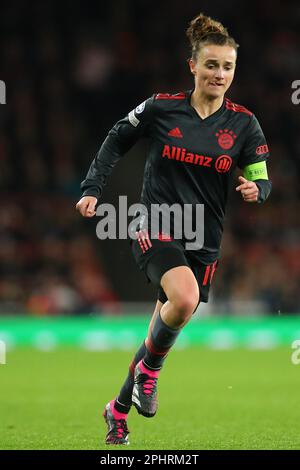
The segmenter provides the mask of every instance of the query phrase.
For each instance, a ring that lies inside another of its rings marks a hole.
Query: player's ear
[[[196,65],[193,59],[191,57],[188,61],[188,62],[190,69],[191,72],[194,76],[196,73]]]

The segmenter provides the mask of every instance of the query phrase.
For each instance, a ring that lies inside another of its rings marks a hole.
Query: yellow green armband
[[[267,170],[266,161],[261,161],[263,162],[254,163],[246,166],[243,170],[243,175],[246,179],[250,181],[254,181],[258,179],[263,179],[268,180],[268,174]]]

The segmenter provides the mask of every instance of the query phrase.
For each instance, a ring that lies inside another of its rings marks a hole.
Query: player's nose
[[[223,80],[225,75],[224,72],[224,71],[221,67],[217,69],[215,77],[216,79]]]

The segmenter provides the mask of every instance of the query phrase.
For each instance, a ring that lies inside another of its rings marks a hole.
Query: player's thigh
[[[185,256],[182,248],[175,242],[171,242],[166,245],[166,244],[159,241],[153,241],[153,251],[147,262],[145,264],[144,270],[148,279],[149,279],[154,286],[159,287],[161,286],[161,279],[165,273],[173,268],[180,266],[184,266],[189,267],[189,264]]]

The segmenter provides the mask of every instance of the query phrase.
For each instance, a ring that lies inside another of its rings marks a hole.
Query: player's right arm
[[[82,197],[76,205],[76,209],[85,217],[91,217],[95,215],[96,204],[101,196],[108,177],[116,164],[120,159],[141,137],[148,136],[153,114],[153,109],[154,95],[133,110],[123,119],[117,122],[109,132],[106,138],[91,164],[85,180],[81,182]]]

